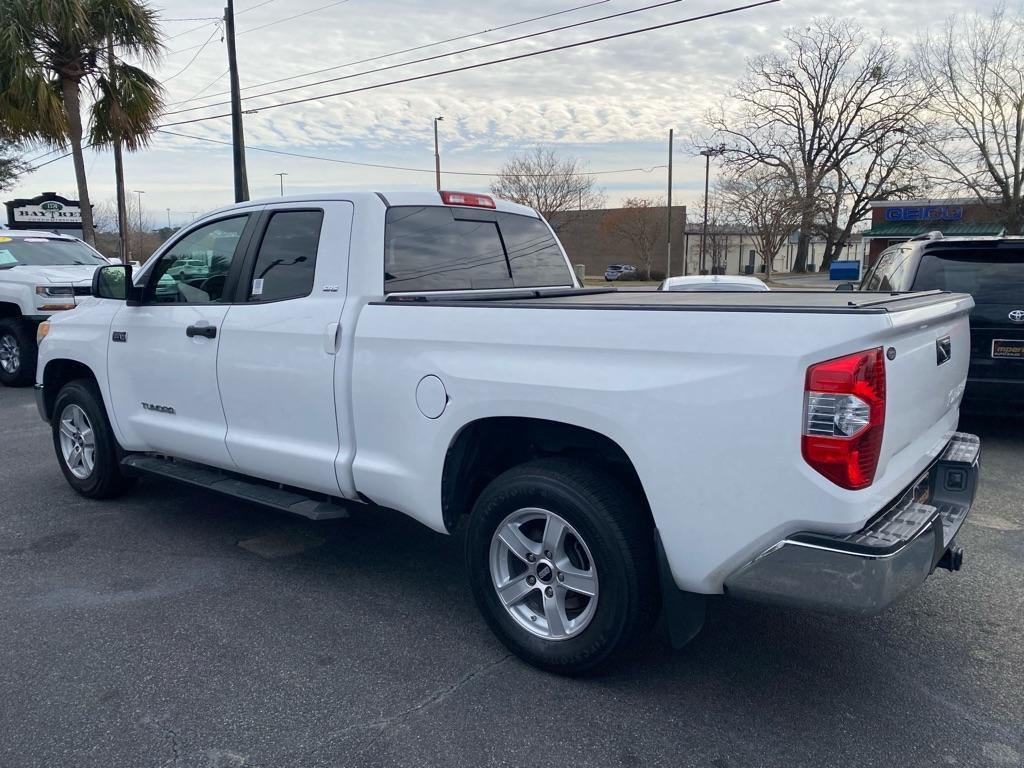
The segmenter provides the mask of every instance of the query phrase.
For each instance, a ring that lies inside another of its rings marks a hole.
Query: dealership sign
[[[13,229],[73,229],[80,230],[82,225],[81,209],[78,201],[67,199],[53,193],[45,193],[34,198],[13,200],[6,202],[8,226]]]
[[[892,207],[886,208],[886,220],[892,222],[917,222],[960,221],[963,217],[963,207],[955,205],[937,205],[935,206],[918,206]]]

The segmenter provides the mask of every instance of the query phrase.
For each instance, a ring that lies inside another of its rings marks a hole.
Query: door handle
[[[186,328],[186,335],[190,338],[197,336],[201,336],[212,339],[216,337],[217,333],[216,327],[211,325],[191,325]]]

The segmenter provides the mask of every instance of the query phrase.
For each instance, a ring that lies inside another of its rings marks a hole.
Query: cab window
[[[232,298],[225,293],[227,279],[243,232],[248,221],[248,215],[243,215],[213,222],[190,232],[159,257],[148,280],[144,300],[148,303],[200,304],[229,303]]]
[[[249,288],[249,302],[271,302],[308,296],[313,288],[317,253],[324,212],[318,210],[275,211],[270,219],[259,247],[255,266]]]

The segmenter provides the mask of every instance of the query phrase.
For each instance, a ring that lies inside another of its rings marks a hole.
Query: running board
[[[348,517],[348,511],[339,504],[321,500],[296,491],[286,490],[236,475],[194,464],[139,454],[133,454],[124,458],[120,464],[127,472],[153,475],[221,493],[235,498],[304,517],[313,520],[322,520]]]

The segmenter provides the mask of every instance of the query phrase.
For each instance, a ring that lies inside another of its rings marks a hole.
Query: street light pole
[[[704,198],[704,211],[699,262],[699,271],[703,271],[705,267],[705,247],[707,236],[708,223],[710,158],[713,156],[724,154],[724,147],[708,148],[700,151],[700,154],[705,157],[706,163]]]
[[[435,179],[437,192],[441,190],[441,182],[440,159],[439,148],[438,125],[438,121],[443,121],[444,117],[442,116],[436,116],[433,120],[434,143],[435,155]]]
[[[669,147],[667,193],[667,266],[665,276],[667,280],[671,276],[672,250],[672,184],[673,162],[673,139],[674,129],[670,129],[669,134]]]
[[[167,215],[167,225],[168,229],[171,229],[171,220],[170,213],[171,209],[169,207],[166,209]]]
[[[141,195],[146,192],[142,190],[132,190],[137,196],[138,218],[139,231],[138,250],[139,261],[142,261],[142,241],[143,219],[141,197]]]
[[[280,185],[280,195],[284,197],[283,177],[289,174],[286,172],[275,173],[279,177]]]

